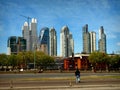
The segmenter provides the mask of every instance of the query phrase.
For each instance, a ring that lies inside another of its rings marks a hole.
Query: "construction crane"
[[[29,27],[29,20],[32,19],[32,18],[28,16],[20,15],[21,16],[25,18],[27,18],[28,25]]]

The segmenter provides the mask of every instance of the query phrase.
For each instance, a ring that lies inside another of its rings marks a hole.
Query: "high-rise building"
[[[30,22],[25,22],[22,29],[23,31],[22,32],[24,40],[25,38],[27,42],[27,51],[32,51],[36,48],[37,48],[38,37],[37,36],[37,20],[34,18],[33,17],[30,25],[27,24]]]
[[[8,50],[8,55],[13,54],[17,54],[17,53],[22,51],[26,51],[26,40],[22,37],[21,37],[12,36],[8,38],[7,46],[9,51]]]
[[[26,39],[25,39],[22,37],[18,37],[17,40],[17,52],[26,51]]]
[[[42,51],[49,55],[49,28],[45,27],[41,29],[40,32],[39,38],[40,46],[40,51]]]
[[[7,43],[7,47],[10,48],[10,52],[12,52],[9,54],[17,54],[17,37],[15,36],[11,36],[10,38],[9,36]]]
[[[106,53],[106,35],[105,35],[103,26],[101,26],[99,32],[99,39],[98,44],[99,52]]]
[[[74,42],[73,37],[71,32],[69,36],[70,42],[70,53],[68,54],[72,55],[74,52]]]
[[[90,36],[90,33],[88,31],[88,24],[87,24],[82,28],[83,34],[83,53],[90,53],[91,51]]]
[[[91,48],[89,49],[91,49],[91,53],[95,51],[96,51],[96,33],[94,32],[90,32],[90,42],[91,46],[90,44]]]
[[[65,27],[62,27],[62,29],[60,33],[60,53],[62,57],[69,57],[71,55],[73,54],[71,53],[75,52],[71,50],[75,50],[72,48],[74,47],[73,44],[74,46],[72,36],[69,31],[69,28],[67,26],[63,26]],[[71,44],[72,44],[72,45],[71,46]]]
[[[22,28],[22,34],[24,39],[26,39],[27,49],[27,51],[30,51],[30,30],[29,29],[28,22],[25,22]]]
[[[37,20],[34,18],[33,17],[30,25],[30,47],[31,51],[35,51],[33,50],[37,48],[38,37],[37,36]]]
[[[50,28],[50,34],[49,32],[50,36],[50,55],[53,56],[57,56],[57,37],[56,32],[54,28]]]

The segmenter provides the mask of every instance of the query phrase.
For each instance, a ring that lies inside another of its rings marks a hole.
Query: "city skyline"
[[[120,51],[120,39],[119,41],[120,35],[119,25],[120,17],[120,13],[119,8],[120,10],[119,0],[86,0],[55,0],[33,0],[35,1],[29,0],[20,0],[22,1],[14,0],[9,0],[3,1],[5,0],[0,0],[0,6],[1,10],[0,17],[0,42],[1,44],[0,49],[0,53],[7,53],[7,39],[11,36],[22,36],[22,31],[21,27],[26,20],[27,22],[27,19],[23,17],[19,16],[22,15],[36,18],[38,21],[37,28],[37,32],[39,33],[41,28],[46,27],[54,27],[57,33],[57,46],[58,50],[57,54],[60,55],[60,32],[62,27],[66,25],[68,26],[73,36],[74,42],[74,52],[77,53],[81,53],[83,49],[82,42],[82,27],[86,24],[90,25],[89,26],[89,31],[93,31],[96,32],[96,36],[97,42],[99,37],[98,33],[99,31],[99,27],[103,25],[106,36],[107,42],[107,53],[110,53]],[[96,48],[98,51],[98,42],[97,44]]]

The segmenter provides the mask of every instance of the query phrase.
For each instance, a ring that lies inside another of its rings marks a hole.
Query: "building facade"
[[[105,35],[103,26],[101,26],[99,32],[99,37],[98,46],[99,52],[107,53],[106,52],[106,33]]]
[[[50,56],[57,56],[57,37],[56,32],[54,28],[50,28],[50,34],[49,32],[50,36]]]
[[[33,51],[37,48],[38,39],[37,32],[37,20],[34,18],[33,17],[30,25],[30,50]]]
[[[74,42],[72,34],[70,33],[69,37],[70,41],[70,53],[68,54],[73,55],[74,53]]]
[[[42,51],[49,55],[49,28],[45,27],[40,30],[39,41],[40,47],[40,51]],[[45,50],[45,51],[44,52],[44,50]]]
[[[21,37],[12,36],[8,38],[7,46],[8,48],[8,55],[14,54],[18,54],[17,53],[22,51],[26,51],[26,39],[25,39],[22,37]]]
[[[71,53],[75,52],[71,50],[75,50],[72,48],[74,47],[73,44],[74,46],[73,41],[73,40],[72,36],[69,31],[69,28],[67,26],[63,26],[65,27],[62,27],[62,29],[60,33],[60,53],[62,57],[69,57],[71,55],[73,54]]]
[[[91,51],[90,49],[91,53],[95,51],[96,51],[96,33],[94,32],[90,32],[90,42],[91,46],[90,44],[91,48],[90,47]]]
[[[90,53],[91,51],[90,36],[90,33],[88,31],[88,24],[87,24],[82,28],[83,34],[82,33],[83,37],[83,53]]]
[[[22,34],[24,39],[26,39],[27,49],[25,50],[30,51],[30,32],[28,24],[28,22],[25,22],[22,28]]]
[[[37,20],[34,18],[33,17],[31,22],[30,25],[28,23],[30,22],[25,22],[22,28],[22,34],[24,39],[26,39],[27,43],[27,51],[33,51],[37,46],[38,41],[37,32]]]

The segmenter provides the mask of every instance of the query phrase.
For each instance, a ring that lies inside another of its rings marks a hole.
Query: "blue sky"
[[[0,0],[0,53],[7,53],[7,43],[8,37],[13,36],[22,36],[22,29],[21,31],[22,26],[26,20],[27,19],[19,15],[23,15],[36,18],[38,21],[37,28],[38,32],[38,36],[41,28],[45,27],[45,26],[50,28],[53,27],[55,28],[57,32],[57,36],[58,40],[57,39],[58,47],[58,56],[60,52],[60,34],[61,28],[65,25],[69,26],[70,31],[73,35],[74,41],[74,49],[75,53],[79,53],[82,52],[83,45],[82,44],[82,27],[86,24],[88,24],[89,31],[95,31],[97,34],[97,48],[98,46],[98,31],[101,25],[102,27],[103,25],[107,39],[107,52],[112,54],[113,50],[116,54],[120,49],[120,0]]]

